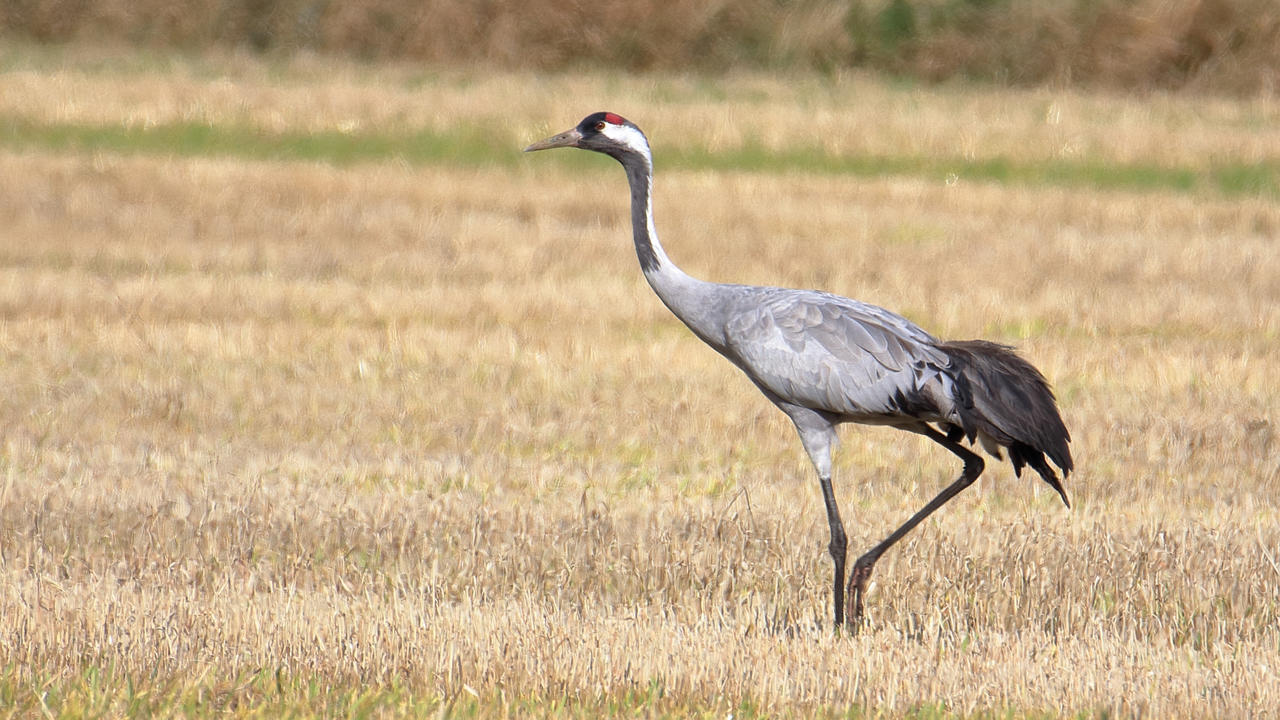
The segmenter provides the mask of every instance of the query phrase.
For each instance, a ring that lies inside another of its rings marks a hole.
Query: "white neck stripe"
[[[625,125],[615,125],[606,122],[601,134],[626,147],[647,157],[651,157],[651,152],[645,136],[636,128]]]

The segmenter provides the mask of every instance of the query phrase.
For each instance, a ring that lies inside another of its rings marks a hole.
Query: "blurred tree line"
[[[930,80],[966,77],[1016,84],[1087,84],[1135,89],[1182,88],[1217,93],[1248,94],[1273,91],[1280,72],[1280,0],[301,0],[0,0],[0,36],[59,43],[85,41],[195,50],[212,47],[247,47],[266,54],[307,51],[373,60],[400,59],[547,70],[600,65],[628,70],[719,71],[734,68],[866,68]]]

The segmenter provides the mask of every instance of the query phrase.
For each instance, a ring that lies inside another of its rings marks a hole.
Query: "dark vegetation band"
[[[1138,90],[1183,88],[1207,93],[1248,94],[1273,91],[1280,74],[1280,4],[1272,0],[959,0],[739,0],[735,2],[692,0],[349,0],[191,0],[181,3],[159,0],[0,0],[0,36],[56,42],[88,41],[195,50],[218,47],[247,48],[268,53],[307,51],[373,60],[394,59],[440,63],[484,63],[499,67],[549,70],[598,64],[630,70],[819,69],[866,68],[932,81],[963,77],[1015,84],[1076,84]]]

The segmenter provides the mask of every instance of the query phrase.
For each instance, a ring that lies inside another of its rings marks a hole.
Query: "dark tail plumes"
[[[1018,477],[1023,466],[1028,465],[1059,493],[1065,504],[1070,504],[1058,476],[1046,461],[1046,456],[1061,469],[1064,478],[1073,470],[1073,464],[1068,444],[1071,438],[1060,416],[1053,393],[1043,375],[1032,365],[1017,355],[1008,346],[977,340],[941,343],[942,347],[956,362],[960,412],[964,433],[971,442],[980,431],[1008,450],[1010,460]]]

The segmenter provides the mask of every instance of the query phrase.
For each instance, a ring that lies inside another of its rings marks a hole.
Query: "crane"
[[[830,531],[829,552],[834,562],[833,599],[835,627],[861,622],[868,581],[878,558],[918,524],[975,481],[984,470],[984,459],[961,441],[1002,460],[1003,449],[1019,478],[1024,465],[1033,468],[1070,508],[1068,497],[1047,456],[1067,478],[1073,467],[1068,434],[1045,376],[1007,346],[982,340],[941,342],[907,319],[883,308],[821,291],[713,283],[690,277],[669,259],[657,237],[652,206],[653,160],[648,139],[636,125],[613,112],[596,112],[571,129],[527,146],[526,152],[566,147],[595,151],[612,157],[624,167],[630,188],[633,239],[641,270],[657,296],[693,333],[739,368],[792,421],[819,479]],[[849,574],[847,604],[845,592],[847,537],[832,486],[832,452],[837,442],[836,427],[844,422],[888,426],[925,436],[958,457],[964,463],[959,477],[879,543],[857,558]]]

